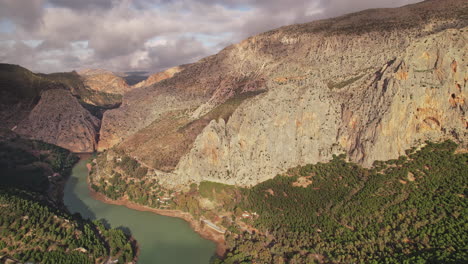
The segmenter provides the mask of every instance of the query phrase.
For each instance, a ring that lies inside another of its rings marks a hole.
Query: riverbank
[[[157,209],[135,203],[124,199],[116,200],[111,199],[102,194],[97,192],[92,189],[89,181],[89,177],[87,177],[87,184],[90,195],[93,199],[109,204],[124,206],[130,209],[141,211],[151,212],[156,214],[183,219],[184,221],[188,222],[192,229],[205,239],[211,240],[216,243],[216,254],[219,256],[223,256],[227,249],[225,243],[224,235],[203,224],[201,221],[194,219],[192,215],[186,212],[178,210]],[[89,172],[91,168],[91,164],[86,164]]]

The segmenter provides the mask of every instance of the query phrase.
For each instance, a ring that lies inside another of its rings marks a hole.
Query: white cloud
[[[159,71],[165,68],[191,62],[218,51],[226,44],[238,42],[249,36],[284,25],[310,21],[317,18],[323,18],[372,7],[386,7],[402,5],[419,0],[383,0],[379,1],[363,0],[226,0],[219,1],[209,0],[79,0],[0,0],[0,21],[3,26],[0,32],[0,61],[22,65],[36,71],[68,71],[78,68],[98,67],[116,71],[137,70]]]

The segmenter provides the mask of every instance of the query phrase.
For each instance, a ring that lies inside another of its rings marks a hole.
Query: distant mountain
[[[133,85],[134,88],[138,88],[150,86],[159,82],[166,79],[171,78],[177,73],[181,71],[182,71],[183,67],[178,66],[165,70],[166,71],[156,73],[151,75],[145,79]]]
[[[117,94],[121,95],[130,90],[130,86],[126,83],[124,79],[116,75],[112,72],[106,70],[100,69],[87,69],[77,72],[83,79],[84,84],[93,90],[110,94]]]
[[[148,72],[144,71],[130,71],[132,72],[114,73],[116,75],[124,79],[128,85],[132,86],[147,79],[149,74]]]

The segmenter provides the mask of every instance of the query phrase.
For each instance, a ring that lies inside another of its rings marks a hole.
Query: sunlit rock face
[[[369,10],[333,19],[285,27],[258,35],[226,48],[218,54],[186,66],[172,77],[148,87],[134,90],[126,95],[121,108],[106,112],[101,131],[100,149],[108,149],[115,145],[155,171],[155,176],[167,185],[182,185],[205,180],[248,186],[269,179],[291,167],[330,160],[333,154],[345,153],[353,161],[369,166],[376,160],[394,159],[404,154],[404,150],[418,145],[426,140],[452,139],[466,149],[467,129],[466,81],[468,77],[466,62],[468,20],[462,18],[468,11],[466,1],[450,0],[446,1],[428,1],[400,8]],[[251,92],[259,92],[254,96],[245,98],[232,110],[233,100]],[[176,129],[168,121],[169,116],[180,123]],[[166,156],[177,157],[168,164]],[[178,149],[178,153],[166,151],[172,148]],[[191,133],[186,132],[186,127],[193,128]]]
[[[99,69],[87,69],[79,72],[78,73],[81,77],[85,86],[90,89],[93,90],[105,93],[114,94],[123,94],[132,88],[126,83],[124,79],[118,76],[111,72],[105,70]]]
[[[161,72],[156,73],[151,75],[145,80],[138,83],[132,86],[132,88],[140,88],[150,86],[157,83],[169,78],[171,78],[176,74],[183,70],[183,67],[179,66],[175,67],[173,67]]]

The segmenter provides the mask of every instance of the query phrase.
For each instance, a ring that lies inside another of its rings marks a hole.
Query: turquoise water
[[[120,227],[129,232],[138,241],[140,252],[138,264],[208,264],[210,259],[215,253],[216,247],[214,243],[208,240],[202,238],[190,228],[189,224],[181,219],[162,216],[149,212],[142,212],[126,208],[125,206],[112,205],[101,202],[94,199],[90,196],[86,181],[87,174],[86,161],[80,161],[74,168],[65,188],[64,202],[71,213],[79,212],[83,217],[91,219],[103,219],[114,228]]]

